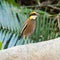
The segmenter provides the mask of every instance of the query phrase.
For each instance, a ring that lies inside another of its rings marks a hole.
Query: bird
[[[18,37],[19,40],[22,36],[26,39],[27,38],[35,31],[36,27],[36,18],[38,17],[39,13],[38,13],[34,11],[30,13],[29,16],[24,23],[23,27],[19,36]]]

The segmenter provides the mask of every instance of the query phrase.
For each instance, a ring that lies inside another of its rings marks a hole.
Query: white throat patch
[[[34,16],[30,16],[30,19],[36,19],[37,17],[35,14]]]
[[[36,19],[38,17],[36,16],[32,16],[32,19]]]

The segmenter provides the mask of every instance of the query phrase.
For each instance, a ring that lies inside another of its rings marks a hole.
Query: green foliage
[[[0,51],[2,48],[2,42],[0,42]]]
[[[25,7],[19,7],[19,8],[13,5],[14,4],[9,4],[8,2],[2,1],[1,0],[0,9],[0,41],[2,41],[3,42],[2,49],[9,48],[16,45],[21,45],[25,43],[25,41],[23,37],[18,41],[17,42],[18,36],[20,33],[23,26],[24,22],[27,18],[28,17],[30,12],[33,11],[32,9],[28,9]],[[50,17],[51,15],[47,13],[40,10],[34,10],[35,11],[39,13],[40,15],[37,19],[37,23],[35,24],[37,24],[35,32],[29,37],[31,38],[29,38],[27,43],[32,43],[46,40],[58,37],[57,26],[57,22],[56,24],[54,19]]]
[[[15,0],[1,0],[1,2],[4,2],[5,1],[9,3],[10,4],[12,4],[16,6],[17,4],[16,5]]]

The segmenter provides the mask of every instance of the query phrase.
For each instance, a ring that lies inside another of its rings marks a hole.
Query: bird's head
[[[34,11],[35,12],[31,12],[29,16],[29,17],[32,21],[33,18],[35,20],[39,14],[38,13]]]

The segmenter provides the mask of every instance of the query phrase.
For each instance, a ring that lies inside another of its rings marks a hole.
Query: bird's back
[[[27,19],[24,24],[23,30],[22,31],[22,35],[26,37],[31,35],[34,31],[36,26],[36,20],[31,20]]]

